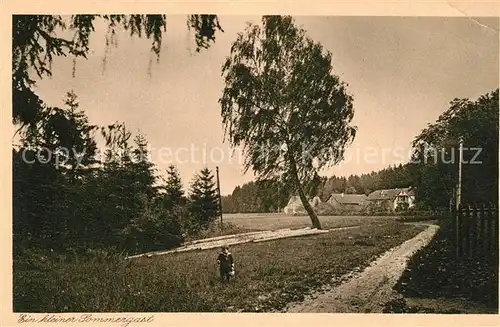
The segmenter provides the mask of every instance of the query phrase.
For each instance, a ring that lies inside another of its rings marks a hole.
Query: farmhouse
[[[284,209],[284,213],[289,214],[305,214],[306,212],[304,207],[303,206],[299,196],[292,196],[289,201],[287,205]],[[310,206],[315,207],[321,203],[322,203],[321,199],[317,196],[313,197],[315,198],[309,200]]]
[[[363,194],[346,194],[342,193],[336,194],[335,193],[330,195],[330,196],[326,202],[335,208],[340,208],[352,210],[358,210],[363,208],[367,203],[367,196]]]
[[[378,190],[373,192],[368,195],[368,200],[376,207],[380,208],[384,207],[394,212],[398,207],[403,208],[413,208],[415,201],[415,195],[413,189],[409,187],[407,188],[400,188],[392,189]]]

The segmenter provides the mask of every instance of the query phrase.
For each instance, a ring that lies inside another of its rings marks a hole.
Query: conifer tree
[[[182,185],[182,181],[178,170],[174,165],[170,165],[167,170],[167,178],[164,180],[165,184],[162,188],[164,189],[165,193],[163,199],[163,209],[162,228],[168,238],[177,237],[184,234],[189,227],[191,218],[186,207],[186,199],[184,195],[184,191]]]
[[[189,197],[190,203],[190,209],[194,219],[193,224],[194,230],[199,230],[208,228],[211,222],[215,220],[218,214],[218,199],[215,187],[214,177],[212,173],[208,168],[204,168],[195,177],[191,186]]]
[[[181,205],[185,204],[184,192],[180,175],[177,168],[173,165],[170,165],[167,170],[167,176],[164,187],[165,192],[164,199],[164,207],[168,210],[172,209],[174,206]]]
[[[149,156],[148,143],[145,136],[141,132],[134,138],[135,147],[132,152],[132,164],[137,184],[137,192],[145,195],[149,201],[155,198],[158,189],[155,186],[156,181],[155,170],[155,165],[150,160]]]
[[[92,134],[98,127],[90,124],[87,116],[84,111],[79,108],[78,97],[74,91],[69,91],[66,95],[64,103],[67,107],[66,112],[67,112],[69,129],[68,138],[66,146],[71,146],[71,148],[67,148],[67,161],[70,171],[69,175],[72,180],[83,176],[84,171],[90,171],[91,165],[97,163],[95,156],[97,149],[97,145]]]

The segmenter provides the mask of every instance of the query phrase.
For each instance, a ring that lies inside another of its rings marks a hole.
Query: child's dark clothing
[[[228,251],[223,251],[219,253],[217,261],[218,261],[220,268],[220,276],[221,280],[229,280],[230,278],[230,274],[233,269],[233,259],[232,254]]]

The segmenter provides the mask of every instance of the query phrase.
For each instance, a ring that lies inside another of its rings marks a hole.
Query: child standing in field
[[[229,281],[232,276],[234,276],[234,264],[233,257],[227,246],[223,246],[221,247],[221,251],[219,254],[217,260],[218,265],[219,263],[221,281]]]

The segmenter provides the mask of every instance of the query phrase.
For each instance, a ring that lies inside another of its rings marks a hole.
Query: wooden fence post
[[[469,219],[469,256],[471,256],[474,254],[475,248],[474,250],[474,245],[476,234],[475,224],[476,220],[476,212],[477,208],[476,204],[471,204],[470,208]]]
[[[469,254],[470,246],[469,248],[470,242],[470,232],[469,228],[470,216],[470,207],[469,205],[464,203],[462,206],[461,214],[460,219],[461,217],[461,223],[460,234],[461,238],[460,247],[460,253],[462,256],[466,256]]]
[[[487,235],[485,232],[485,221],[488,217],[487,208],[483,202],[480,206],[479,228],[478,239],[479,237],[479,250],[483,253],[485,253],[487,247],[486,246],[486,239]]]
[[[472,233],[472,226],[473,228],[472,220],[474,211],[474,207],[472,203],[471,205],[467,204],[467,210],[466,215],[464,220],[466,225],[465,230],[465,241],[466,239],[465,248],[465,252],[466,256],[470,257],[471,255]]]
[[[487,250],[489,254],[493,249],[494,247],[493,236],[493,229],[494,225],[495,215],[493,208],[491,204],[487,206],[486,219],[486,233],[485,237],[487,241]]]
[[[491,206],[491,212],[490,216],[493,222],[492,224],[493,240],[492,238],[493,247],[491,251],[493,251],[495,260],[495,265],[498,265],[499,236],[498,223],[498,207],[496,206]]]
[[[457,262],[463,257],[479,256],[489,260],[493,259],[496,265],[498,262],[498,248],[499,244],[498,217],[498,207],[492,204],[476,203],[472,204],[460,203],[454,215],[455,233],[455,252]]]
[[[481,240],[480,237],[481,237],[480,228],[480,223],[484,215],[484,211],[483,211],[481,206],[479,203],[475,203],[477,204],[474,204],[474,209],[472,217],[473,221],[472,226],[473,226],[472,231],[472,253],[473,255],[481,253],[479,245]]]

